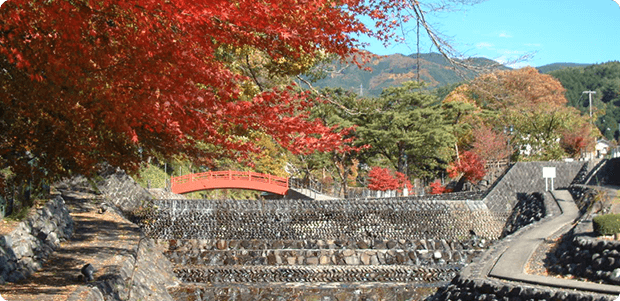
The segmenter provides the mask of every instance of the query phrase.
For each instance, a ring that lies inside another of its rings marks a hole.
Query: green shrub
[[[620,233],[620,214],[608,214],[604,215],[599,215],[593,218],[593,227],[594,231],[601,235],[612,235],[616,233]]]
[[[150,181],[151,188],[162,188],[166,187],[166,180],[170,178],[170,176],[164,172],[164,170],[153,164],[146,164],[142,166],[142,167],[134,178],[138,184],[139,184],[146,189]]]

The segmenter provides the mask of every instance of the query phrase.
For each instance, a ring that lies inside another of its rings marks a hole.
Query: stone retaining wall
[[[620,158],[616,158],[612,159],[608,159],[601,161],[601,167],[599,171],[593,176],[587,184],[590,185],[620,185]]]
[[[610,301],[615,300],[615,297],[586,293],[542,287],[520,283],[512,283],[486,278],[478,278],[462,277],[459,275],[452,280],[451,284],[435,296],[435,300],[539,300],[562,301]]]
[[[478,241],[474,243],[465,244],[458,242],[450,242],[442,240],[398,241],[369,241],[349,242],[329,240],[286,241],[208,240],[170,240],[168,249],[164,254],[175,264],[180,266],[187,265],[223,266],[230,265],[267,265],[280,266],[303,265],[320,266],[333,265],[423,265],[427,266],[442,265],[462,265],[468,263],[486,247],[487,241]]]
[[[255,267],[237,267],[224,266],[220,267],[191,267],[175,270],[178,277],[186,282],[193,283],[274,283],[291,282],[300,283],[333,282],[356,283],[381,282],[404,283],[435,283],[440,282],[444,283],[456,276],[460,267],[433,267],[419,266],[415,267],[383,266],[354,267],[346,266],[310,267],[304,266],[282,267],[269,266]]]
[[[375,282],[371,284],[359,285],[353,285],[349,283],[339,283],[320,283],[316,284],[300,283],[272,283],[268,285],[263,285],[239,283],[181,285],[170,290],[174,300],[301,300],[344,301],[397,300],[427,300],[428,295],[433,293],[436,289],[435,287],[421,286],[411,283],[387,283]]]
[[[4,281],[15,282],[25,279],[33,273],[41,268],[44,261],[52,252],[60,247],[60,242],[69,238],[74,231],[73,220],[64,204],[64,200],[61,197],[57,196],[50,200],[33,214],[19,224],[16,230],[7,235],[0,236],[0,282],[3,283]]]
[[[152,199],[153,199],[151,195],[147,190],[143,188],[132,178],[123,171],[119,169],[108,166],[101,171],[99,180],[96,184],[101,193],[105,195],[107,200],[126,213],[134,211],[138,209]]]
[[[511,215],[508,219],[502,237],[504,237],[515,232],[521,228],[540,220],[546,216],[547,212],[545,205],[544,194],[536,192],[538,193],[525,194],[521,194],[517,197],[519,200],[515,206]]]
[[[454,278],[450,284],[435,295],[433,300],[548,300],[594,300],[609,301],[616,300],[615,296],[548,287],[509,282],[487,277],[488,272],[485,268],[485,262],[495,261],[512,239],[516,239],[524,229],[519,229],[495,245],[490,250],[474,260],[459,276]],[[551,265],[551,271],[566,276],[575,276],[597,282],[620,285],[620,242],[604,241],[589,237],[581,236],[575,237],[572,232],[565,241],[556,251],[555,255],[545,259],[547,265]],[[593,193],[583,186],[572,186],[568,189],[572,192],[578,206],[586,210],[592,202]],[[555,210],[551,208],[545,208],[546,211]],[[550,203],[545,202],[546,207]],[[580,228],[579,224],[575,229]]]
[[[615,285],[620,285],[620,242],[616,241],[610,241],[584,236],[576,236],[565,244],[561,245],[555,253],[556,256],[549,257],[550,271],[557,274],[566,275],[570,275],[591,281],[596,282]]]
[[[518,194],[528,194],[536,192],[544,192],[546,187],[545,181],[542,177],[542,167],[556,167],[556,177],[554,180],[554,189],[565,189],[569,187],[584,168],[585,162],[518,162],[500,179],[484,199],[490,211],[495,212],[511,212],[518,201]]]
[[[591,228],[584,225],[591,223],[591,215],[590,218],[586,218],[564,237],[555,252],[549,255],[547,259],[547,263],[549,271],[554,274],[565,275],[569,275],[589,281],[607,284],[620,285],[620,241],[608,240],[604,238],[592,237],[590,232]],[[597,191],[584,186],[578,187],[572,187],[571,191],[579,208],[584,212],[592,210],[592,206],[595,202]]]
[[[91,286],[80,288],[88,293],[88,297],[79,299],[83,301],[126,300],[148,300],[169,301],[173,300],[168,292],[168,288],[178,285],[178,281],[174,276],[170,262],[161,254],[161,246],[157,245],[154,240],[144,238],[138,240],[138,244],[131,247],[136,247],[132,252],[119,254],[117,257],[121,258],[121,265],[107,267],[111,272],[101,278],[97,278]],[[139,237],[140,234],[138,230],[134,235]]]
[[[245,200],[241,201],[181,200],[153,200],[154,210],[142,212],[143,228],[149,237],[160,239],[226,239],[249,240],[255,239],[270,240],[323,240],[328,239],[353,241],[381,239],[386,240],[397,240],[401,239],[418,240],[443,238],[447,240],[466,241],[474,234],[481,238],[492,240],[500,237],[509,212],[501,213],[489,212],[482,201],[429,201],[400,198],[396,199],[355,200],[267,200],[263,201]]]

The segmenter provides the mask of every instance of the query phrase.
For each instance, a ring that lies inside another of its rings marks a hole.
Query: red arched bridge
[[[285,195],[289,189],[288,178],[252,172],[238,171],[215,171],[191,174],[171,178],[171,192],[179,194],[203,190],[218,189],[245,189],[269,192],[276,194]]]

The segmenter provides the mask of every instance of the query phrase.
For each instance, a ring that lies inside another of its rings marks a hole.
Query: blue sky
[[[481,56],[503,62],[528,54],[533,54],[531,58],[511,67],[520,67],[529,65],[535,67],[558,62],[585,63],[602,63],[620,59],[620,6],[612,0],[488,0],[484,2],[455,12],[429,15],[426,20],[447,37],[458,51],[469,57]],[[410,45],[393,45],[386,47],[377,42],[372,42],[366,49],[376,54],[385,55],[399,53],[407,55],[415,52],[415,30],[409,38],[405,37]],[[435,51],[428,41],[421,40],[421,53]],[[413,30],[416,25],[412,23],[408,28]]]

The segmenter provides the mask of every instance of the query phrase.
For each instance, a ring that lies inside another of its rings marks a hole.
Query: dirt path
[[[61,191],[74,220],[75,226],[75,231],[71,239],[62,243],[60,249],[53,253],[43,265],[43,269],[37,272],[27,279],[18,283],[8,283],[0,286],[0,295],[8,301],[17,300],[45,301],[52,300],[83,300],[89,293],[88,286],[94,285],[78,281],[77,277],[80,273],[80,269],[89,262],[96,268],[95,279],[101,279],[116,272],[121,266],[121,256],[116,256],[132,251],[126,246],[138,246],[139,230],[137,226],[126,221],[117,214],[110,210],[100,214],[98,205],[101,201],[98,196],[90,192],[68,191]]]

